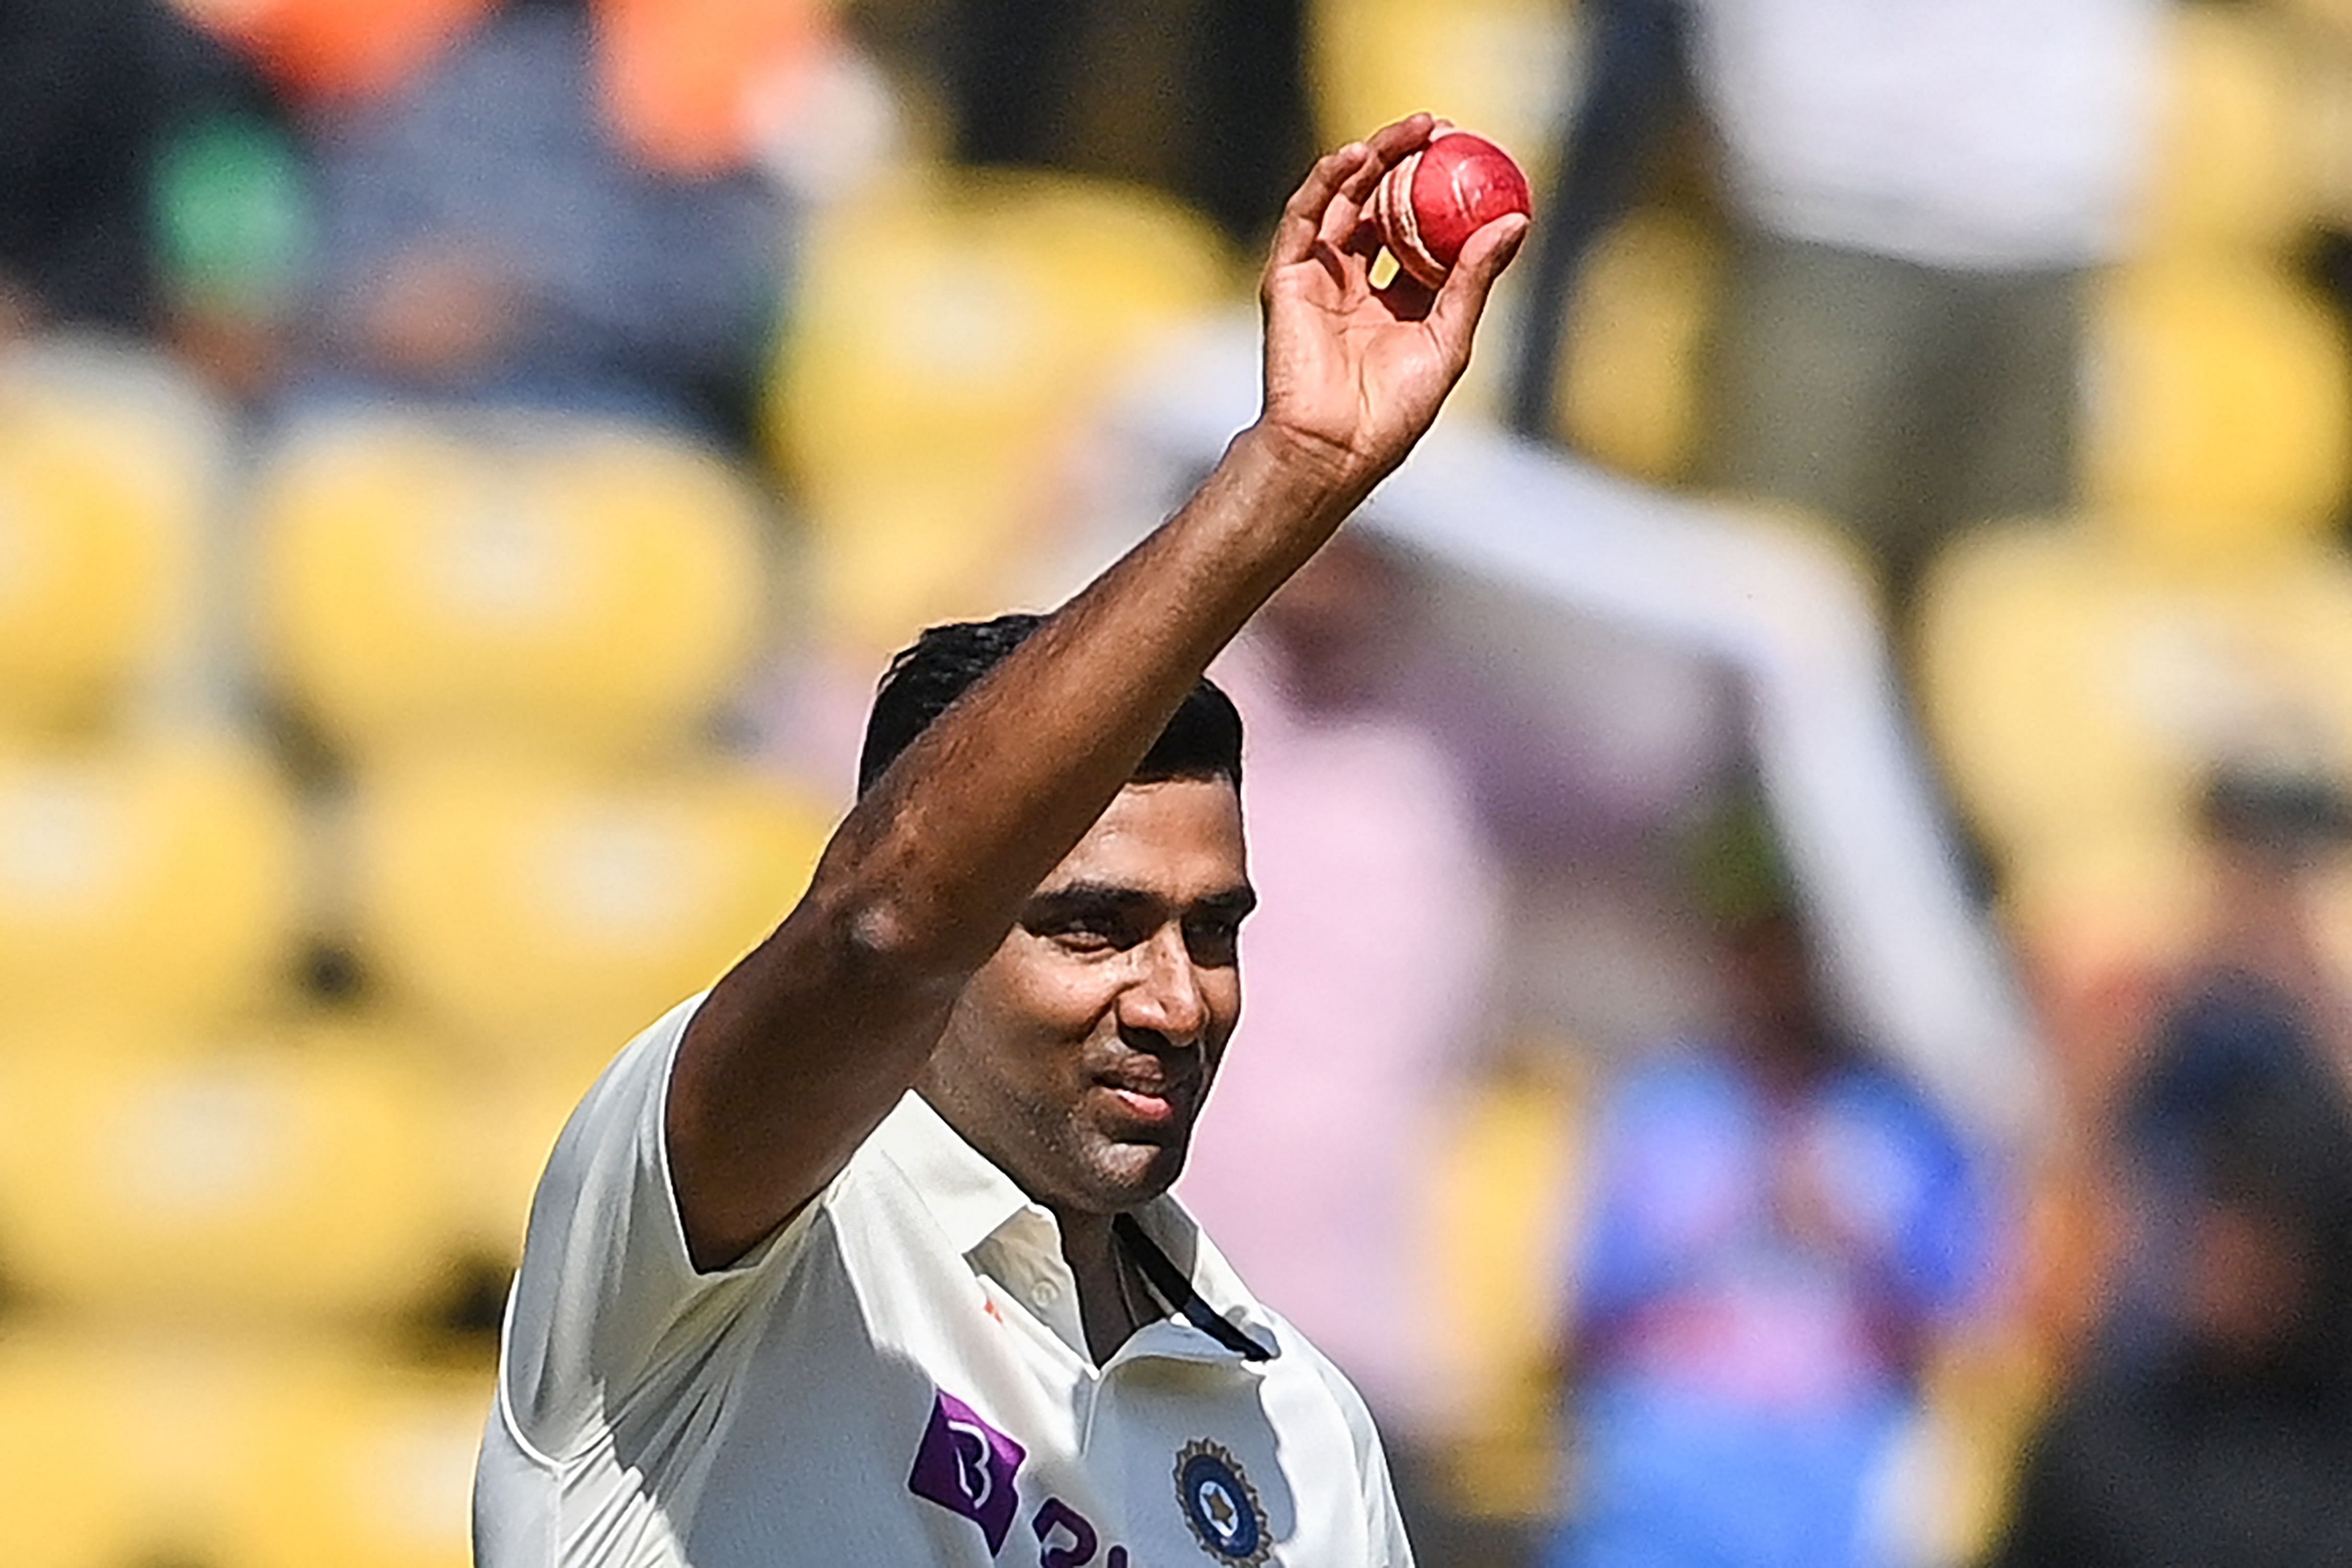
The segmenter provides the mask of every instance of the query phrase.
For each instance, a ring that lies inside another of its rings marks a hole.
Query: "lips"
[[[1162,1125],[1176,1121],[1190,1110],[1195,1093],[1196,1080],[1188,1078],[1175,1080],[1136,1077],[1097,1079],[1097,1085],[1129,1120],[1147,1125]]]
[[[1171,1121],[1177,1114],[1176,1105],[1168,1098],[1160,1094],[1141,1092],[1114,1086],[1103,1086],[1132,1120],[1153,1124]]]

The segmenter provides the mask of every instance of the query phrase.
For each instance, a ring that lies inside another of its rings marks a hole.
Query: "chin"
[[[1100,1213],[1112,1214],[1129,1210],[1166,1193],[1181,1173],[1185,1161],[1185,1144],[1168,1145],[1107,1142],[1097,1148],[1085,1164],[1090,1207]]]

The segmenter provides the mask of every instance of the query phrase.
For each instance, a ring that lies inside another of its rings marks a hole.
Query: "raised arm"
[[[819,1192],[909,1087],[935,1047],[959,991],[1004,939],[1024,900],[1109,805],[1214,654],[1411,449],[1464,371],[1489,289],[1524,235],[1524,218],[1499,219],[1473,237],[1454,272],[1434,294],[1407,280],[1375,291],[1368,272],[1377,247],[1361,208],[1384,169],[1427,139],[1431,121],[1417,115],[1322,158],[1286,205],[1261,285],[1265,331],[1264,408],[1187,505],[1083,591],[920,736],[858,803],[827,847],[806,895],[774,932],[719,983],[689,1027],[672,1080],[667,1125],[672,1169],[692,1258],[706,1269],[737,1258]]]

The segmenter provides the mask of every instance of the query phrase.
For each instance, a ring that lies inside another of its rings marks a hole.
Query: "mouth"
[[[1180,1123],[1189,1118],[1194,1097],[1193,1085],[1189,1081],[1154,1083],[1132,1080],[1098,1080],[1097,1086],[1118,1112],[1118,1119],[1142,1127],[1159,1129]]]

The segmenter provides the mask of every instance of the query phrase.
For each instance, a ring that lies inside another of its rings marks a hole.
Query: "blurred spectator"
[[[296,100],[309,106],[345,105],[385,95],[405,82],[497,4],[497,0],[370,0],[362,5],[345,0],[185,0],[210,27],[258,62]]]
[[[2327,1105],[2343,1100],[2352,1067],[2352,1011],[2321,956],[2307,901],[2310,877],[2326,857],[2352,837],[2352,804],[2322,777],[2278,767],[2237,765],[2220,771],[2204,797],[2201,823],[2212,898],[2195,959],[2157,1022],[2147,1059],[2120,1097],[2120,1128],[2134,1209],[2134,1259],[2116,1313],[2116,1347],[2133,1360],[2160,1357],[2195,1315],[2181,1289],[2200,1205],[2206,1202],[2211,1142],[2245,1097],[2271,1094]]]
[[[1900,1560],[1899,1537],[1876,1506],[1902,1436],[1918,1415],[1920,1373],[1941,1340],[1986,1300],[2000,1237],[1989,1176],[1942,1117],[1897,1076],[1836,1035],[1821,1012],[1804,936],[1755,829],[1736,816],[1709,858],[1710,901],[1722,916],[1733,1022],[1725,1038],[1667,1053],[1625,1075],[1600,1115],[1571,1354],[1583,1458],[1580,1507],[1550,1554],[1558,1568],[1853,1568]]]
[[[2352,1460],[2352,1098],[2347,1098],[2346,999],[2321,963],[2305,900],[2310,872],[2352,835],[2352,804],[2323,779],[2273,770],[2230,769],[2209,790],[2203,816],[2215,897],[2199,960],[2159,1023],[2149,1058],[2122,1100],[2120,1125],[2131,1212],[2126,1274],[2097,1356],[2054,1409],[2031,1451],[2000,1563],[2004,1568],[2352,1563],[2352,1510],[2341,1480]]]
[[[2158,0],[1989,0],[1891,11],[1877,0],[1600,0],[1589,8],[1589,68],[1538,240],[1535,295],[1512,397],[1512,423],[1531,436],[1549,432],[1564,302],[1591,244],[1633,198],[1683,101],[1696,97],[1716,136],[1733,237],[1730,276],[1705,379],[1699,479],[1711,487],[1799,505],[1852,525],[1869,542],[1896,589],[1906,591],[1939,536],[1979,519],[2058,510],[2070,498],[2084,270],[2114,256],[2144,151]]]
[[[739,437],[745,433],[788,258],[789,211],[784,195],[753,166],[748,101],[763,89],[742,74],[766,53],[724,55],[734,70],[675,69],[681,39],[643,6],[614,0],[512,0],[381,97],[329,118],[320,132],[322,247],[319,300],[327,378],[380,391],[597,410],[652,417]],[[822,31],[800,0],[732,7],[783,19],[765,35],[780,69],[820,47]]]
[[[2181,1232],[2171,1259],[2169,1333],[2147,1353],[2101,1362],[2058,1405],[2030,1452],[2009,1533],[1995,1560],[2001,1568],[2313,1568],[2352,1563],[2352,1504],[2343,1479],[2352,1469],[2352,1123],[2335,1085],[2292,1069],[2240,1071],[2196,1109],[2193,1134],[2179,1149],[2190,1167],[2176,1216]]]
[[[1193,204],[1244,245],[1256,246],[1311,156],[1303,64],[1304,0],[952,0],[936,6],[903,0],[867,0],[862,7],[877,30],[896,36],[898,52],[943,89],[954,154],[967,163],[1038,167],[1144,184]]]
[[[177,337],[205,367],[239,384],[257,374],[268,356],[267,331],[299,270],[304,215],[298,164],[266,85],[162,0],[18,0],[0,9],[0,336],[50,324]]]
[[[1247,717],[1245,801],[1260,905],[1244,937],[1248,1008],[1196,1137],[1180,1192],[1251,1284],[1327,1349],[1380,1413],[1416,1545],[1430,1563],[1449,1562],[1423,1460],[1441,1391],[1429,1387],[1433,1339],[1423,1220],[1445,1112],[1482,1042],[1488,962],[1496,927],[1497,870],[1473,814],[1468,786],[1441,743],[1398,704],[1414,640],[1408,583],[1378,547],[1349,535],[1286,585],[1216,669]]]

